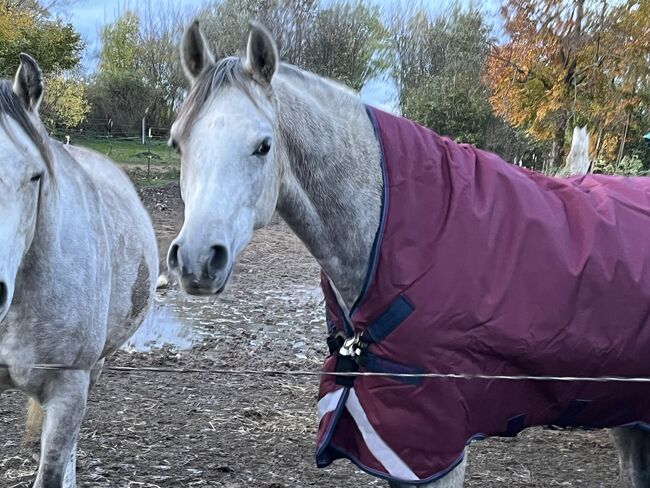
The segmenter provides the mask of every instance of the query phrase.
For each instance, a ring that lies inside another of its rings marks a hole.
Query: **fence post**
[[[151,139],[152,135],[151,128],[149,128],[148,136],[148,149],[147,158],[148,162],[147,167],[147,179],[149,184],[151,184],[151,173],[150,175],[151,161],[152,156],[151,149]]]

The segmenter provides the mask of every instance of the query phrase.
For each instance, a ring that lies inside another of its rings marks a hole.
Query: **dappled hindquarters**
[[[317,377],[235,376],[199,373],[106,372],[90,397],[88,413],[80,437],[78,471],[79,487],[94,487],[348,487],[385,486],[381,481],[359,472],[352,464],[340,460],[331,469],[319,470],[314,467],[313,453],[316,424]],[[174,285],[158,293],[158,308],[180,316],[186,326],[184,350],[168,347],[147,352],[121,351],[108,362],[116,366],[256,370],[318,370],[326,351],[323,307],[318,285],[318,266],[284,224],[277,220],[257,234],[240,261],[232,286],[219,300],[190,298],[180,294]],[[466,487],[616,487],[617,464],[614,450],[606,432],[567,432],[533,428],[515,439],[491,439],[471,446]],[[12,391],[0,397],[0,487],[29,487],[36,467],[34,446],[22,447],[25,397]],[[153,216],[162,256],[182,223],[182,206],[176,185],[142,190],[143,199]],[[157,342],[155,322],[146,324],[152,341]],[[181,343],[171,332],[167,339]],[[140,345],[146,349],[146,336]]]

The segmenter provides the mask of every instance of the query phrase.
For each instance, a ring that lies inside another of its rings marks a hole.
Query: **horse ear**
[[[16,94],[21,100],[27,110],[37,112],[43,95],[43,81],[41,69],[36,61],[30,56],[24,53],[19,54],[20,61],[20,65],[16,73],[14,82],[13,89]]]
[[[214,57],[202,32],[199,25],[199,21],[197,19],[188,26],[184,33],[181,44],[181,57],[183,69],[188,80],[193,83],[200,74],[206,69],[214,65]]]
[[[267,29],[257,22],[252,22],[247,48],[247,55],[245,63],[246,68],[257,82],[265,86],[270,84],[279,64],[279,56],[276,44]]]

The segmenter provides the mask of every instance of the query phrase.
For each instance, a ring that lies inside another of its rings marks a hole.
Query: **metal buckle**
[[[358,331],[355,335],[346,339],[343,344],[339,351],[339,355],[350,357],[355,360],[361,355],[364,345],[362,341],[362,333]]]

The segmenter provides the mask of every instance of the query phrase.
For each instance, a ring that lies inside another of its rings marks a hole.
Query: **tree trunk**
[[[597,139],[592,159],[594,161],[598,159],[602,148],[602,140],[604,129],[603,125],[599,124],[598,133]]]
[[[552,150],[551,154],[550,169],[556,169],[562,167],[565,163],[565,139],[567,120],[567,113],[564,111],[560,111],[557,116],[555,132],[554,133]]]
[[[620,144],[618,153],[616,161],[616,168],[618,168],[620,164],[623,157],[627,134],[631,118],[631,114],[629,112],[622,132]]]

